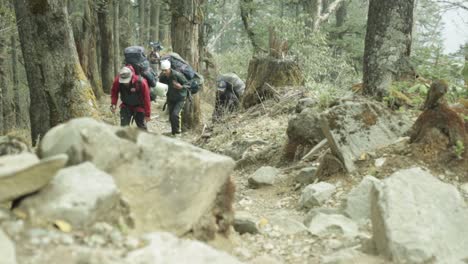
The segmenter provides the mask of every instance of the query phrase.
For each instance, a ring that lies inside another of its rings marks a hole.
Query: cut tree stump
[[[297,63],[293,60],[285,58],[288,52],[288,44],[286,40],[279,38],[274,28],[270,27],[269,30],[269,55],[264,57],[255,57],[249,62],[248,75],[246,83],[246,89],[243,98],[243,105],[246,109],[276,95],[282,92],[277,90],[280,87],[303,86],[305,82],[303,74]]]
[[[276,91],[270,88],[272,87],[299,86],[304,86],[304,77],[302,72],[298,65],[295,61],[287,59],[277,59],[270,56],[260,58],[254,58],[249,62],[248,77],[246,83],[246,90],[243,99],[243,106],[247,108],[257,104],[269,98],[274,97]]]
[[[444,96],[448,89],[447,83],[444,81],[434,81],[431,86],[424,105],[424,110],[413,125],[410,135],[410,143],[414,143],[422,141],[426,136],[430,135],[429,131],[434,128],[437,129],[448,137],[450,145],[457,145],[457,141],[464,142],[465,134],[465,125],[463,119],[452,109],[448,106],[444,99]]]

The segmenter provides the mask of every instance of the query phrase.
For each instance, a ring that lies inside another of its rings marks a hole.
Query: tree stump
[[[431,86],[424,105],[424,111],[417,119],[411,130],[410,137],[410,142],[412,143],[419,142],[430,133],[427,133],[433,129],[437,129],[448,137],[450,145],[457,145],[458,141],[464,142],[465,132],[465,125],[463,119],[452,109],[448,106],[444,99],[444,96],[448,89],[447,83],[444,81],[434,81]]]
[[[264,100],[265,100],[274,96],[275,92],[271,87],[297,86],[303,86],[305,81],[301,70],[295,61],[287,59],[277,59],[270,56],[260,58],[253,58],[249,64],[248,75],[246,83],[246,90],[243,99],[243,106],[247,108],[257,104]]]

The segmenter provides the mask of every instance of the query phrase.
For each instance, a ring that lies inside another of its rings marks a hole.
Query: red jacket
[[[132,111],[145,113],[145,117],[150,117],[151,109],[150,92],[148,84],[145,78],[141,77],[141,91],[143,96],[144,106],[142,107],[138,106],[136,107],[128,106],[121,102],[120,108],[128,107]],[[116,105],[118,101],[119,97],[119,75],[117,75],[114,80],[111,91],[111,104]],[[133,73],[131,83],[135,85],[138,81],[139,76],[135,74],[134,68],[130,65],[126,65],[131,69]]]

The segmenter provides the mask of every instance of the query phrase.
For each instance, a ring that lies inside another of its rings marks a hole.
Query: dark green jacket
[[[159,76],[159,82],[163,83],[168,85],[167,100],[172,102],[177,101],[184,100],[187,96],[187,88],[188,82],[184,75],[179,72],[175,70],[171,69],[171,73],[169,77],[166,77],[162,72]],[[174,80],[181,84],[183,87],[182,89],[178,90],[174,87],[173,82]]]

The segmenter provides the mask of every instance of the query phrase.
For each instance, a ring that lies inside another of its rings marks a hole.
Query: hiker
[[[111,110],[114,114],[116,110],[116,106],[120,93],[120,98],[122,102],[120,105],[120,112],[121,126],[128,126],[133,118],[137,125],[141,129],[147,130],[146,122],[150,121],[151,105],[150,100],[150,92],[146,79],[140,76],[135,74],[135,71],[131,65],[127,65],[122,68],[117,76],[115,77],[111,91]]]
[[[169,118],[171,125],[171,132],[173,136],[179,136],[181,132],[182,122],[182,113],[187,96],[188,93],[187,88],[188,82],[184,75],[179,72],[175,70],[171,69],[171,64],[169,60],[161,60],[161,73],[159,76],[159,82],[168,85],[168,89],[166,97],[167,99],[167,104],[169,112]]]
[[[135,74],[143,76],[146,80],[150,90],[150,97],[152,101],[156,101],[156,91],[155,91],[158,80],[157,79],[157,75],[153,69],[150,65],[150,61],[146,57],[144,48],[140,46],[131,46],[124,49],[124,56],[125,60],[124,62],[126,66],[132,65]]]
[[[244,92],[245,88],[245,84],[236,74],[232,73],[227,73],[221,75],[217,77],[217,86],[215,106],[212,117],[213,122],[217,122],[222,118],[225,113],[231,113],[237,110],[239,106],[241,97]]]

